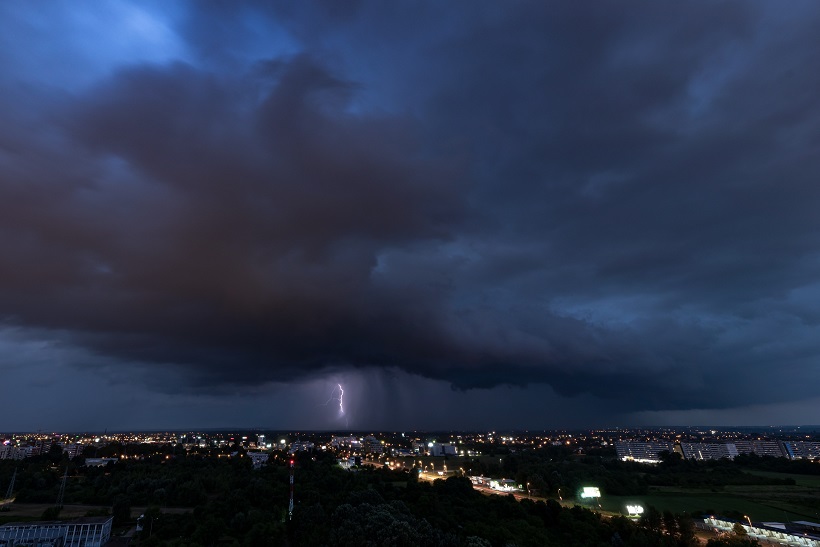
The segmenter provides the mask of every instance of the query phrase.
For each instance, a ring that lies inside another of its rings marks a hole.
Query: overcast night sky
[[[332,429],[525,428],[676,424],[803,424],[820,422],[820,8],[817,2],[605,2],[483,1],[151,2],[68,1],[0,2],[0,431],[247,427]],[[345,415],[330,398],[337,382],[345,389]]]

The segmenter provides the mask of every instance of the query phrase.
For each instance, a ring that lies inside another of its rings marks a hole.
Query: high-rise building
[[[455,445],[447,443],[430,443],[428,446],[428,451],[430,456],[444,456],[451,455],[455,456],[457,454],[457,450]]]
[[[365,453],[372,453],[381,454],[383,451],[383,446],[379,440],[372,436],[366,436],[362,441],[362,448]]]
[[[301,451],[312,452],[315,446],[313,442],[309,441],[305,441],[297,440],[291,444],[290,451],[291,455]]]
[[[685,459],[704,460],[718,460],[723,458],[732,459],[739,454],[735,444],[731,443],[691,443],[681,442],[681,448]]]
[[[754,454],[760,456],[787,457],[787,454],[782,447],[780,442],[767,440],[739,440],[734,443],[739,454]]]
[[[661,462],[660,455],[663,452],[674,452],[674,444],[666,441],[639,442],[631,441],[615,441],[617,457],[624,461],[633,461],[641,463],[657,463]]]
[[[81,454],[83,450],[83,445],[79,443],[73,443],[64,446],[63,451],[68,454],[69,458],[73,458]]]
[[[820,458],[820,442],[800,441],[787,441],[783,443],[783,447],[789,458],[794,459],[812,459],[812,460]]]
[[[10,445],[0,445],[0,459],[4,459],[21,460],[26,457],[26,452],[24,448],[20,448],[9,444]]]
[[[361,447],[361,441],[355,437],[351,436],[343,437],[334,436],[331,441],[330,445],[334,448],[342,450],[347,450],[358,451]]]

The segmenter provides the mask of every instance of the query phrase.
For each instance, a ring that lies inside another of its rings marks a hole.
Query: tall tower
[[[64,473],[59,491],[58,497],[56,505],[57,508],[63,508],[63,503],[64,495],[67,478],[68,466],[67,466]]]
[[[288,520],[292,520],[293,509],[294,505],[294,461],[292,458],[290,461],[290,475],[289,479],[290,483],[290,494],[288,516]]]

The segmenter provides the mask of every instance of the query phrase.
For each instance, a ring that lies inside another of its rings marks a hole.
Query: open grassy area
[[[618,514],[626,514],[626,504],[652,505],[661,511],[669,510],[675,513],[709,512],[726,516],[733,514],[749,515],[754,521],[784,521],[803,520],[820,521],[820,476],[781,473],[743,469],[748,473],[763,477],[782,479],[789,478],[795,481],[795,485],[781,484],[746,484],[704,487],[654,486],[647,495],[625,496],[603,495],[600,508],[595,504],[581,504],[593,509]],[[420,478],[431,480],[442,477],[438,475],[446,463],[449,477],[463,465],[469,469],[470,458],[453,457],[447,458],[417,457],[407,459],[407,465],[420,464],[432,472]],[[500,469],[499,456],[482,456],[479,460],[488,465],[493,464]],[[565,502],[572,506],[577,500],[565,497]]]
[[[626,514],[626,505],[654,506],[657,510],[678,513],[706,512],[728,516],[734,514],[747,515],[757,521],[782,521],[803,520],[820,521],[820,476],[793,474],[744,469],[747,473],[762,477],[777,479],[793,479],[796,484],[760,484],[732,484],[703,487],[653,486],[646,495],[625,496],[605,495],[600,501],[602,511]],[[595,510],[598,505],[590,505]]]
[[[751,514],[752,518],[765,519],[772,518],[769,510],[752,501],[725,494],[701,493],[658,493],[641,496],[607,496],[601,499],[601,505],[604,510],[615,512],[625,512],[626,504],[637,504],[647,507],[651,505],[661,511],[669,510],[675,513],[689,513],[702,510],[711,509],[717,513],[725,512],[727,510],[739,511],[745,514]]]
[[[602,510],[626,513],[625,506],[629,504],[639,504],[645,507],[651,505],[661,511],[669,510],[675,513],[711,510],[717,514],[724,514],[729,511],[736,511],[749,516],[754,520],[765,521],[780,521],[814,519],[814,508],[786,501],[737,495],[730,493],[694,492],[682,492],[674,493],[668,492],[655,492],[641,496],[607,496],[601,499]]]

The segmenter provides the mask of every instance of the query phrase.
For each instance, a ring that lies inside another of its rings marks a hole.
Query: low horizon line
[[[560,427],[546,428],[488,428],[484,429],[468,428],[423,428],[419,429],[351,428],[347,429],[333,428],[284,428],[249,426],[206,427],[194,428],[167,428],[111,429],[105,428],[101,431],[96,429],[78,430],[23,429],[0,432],[0,434],[29,434],[33,433],[72,434],[101,434],[148,433],[227,432],[233,431],[252,432],[294,432],[317,433],[345,432],[350,433],[375,432],[390,432],[394,433],[413,432],[435,433],[448,432],[473,433],[500,432],[518,433],[525,432],[569,432],[599,430],[633,430],[688,429],[699,428],[721,430],[732,429],[736,430],[763,429],[797,429],[820,430],[820,424],[739,425],[732,425],[697,424],[693,425],[647,425],[625,426],[596,426],[564,428]]]

